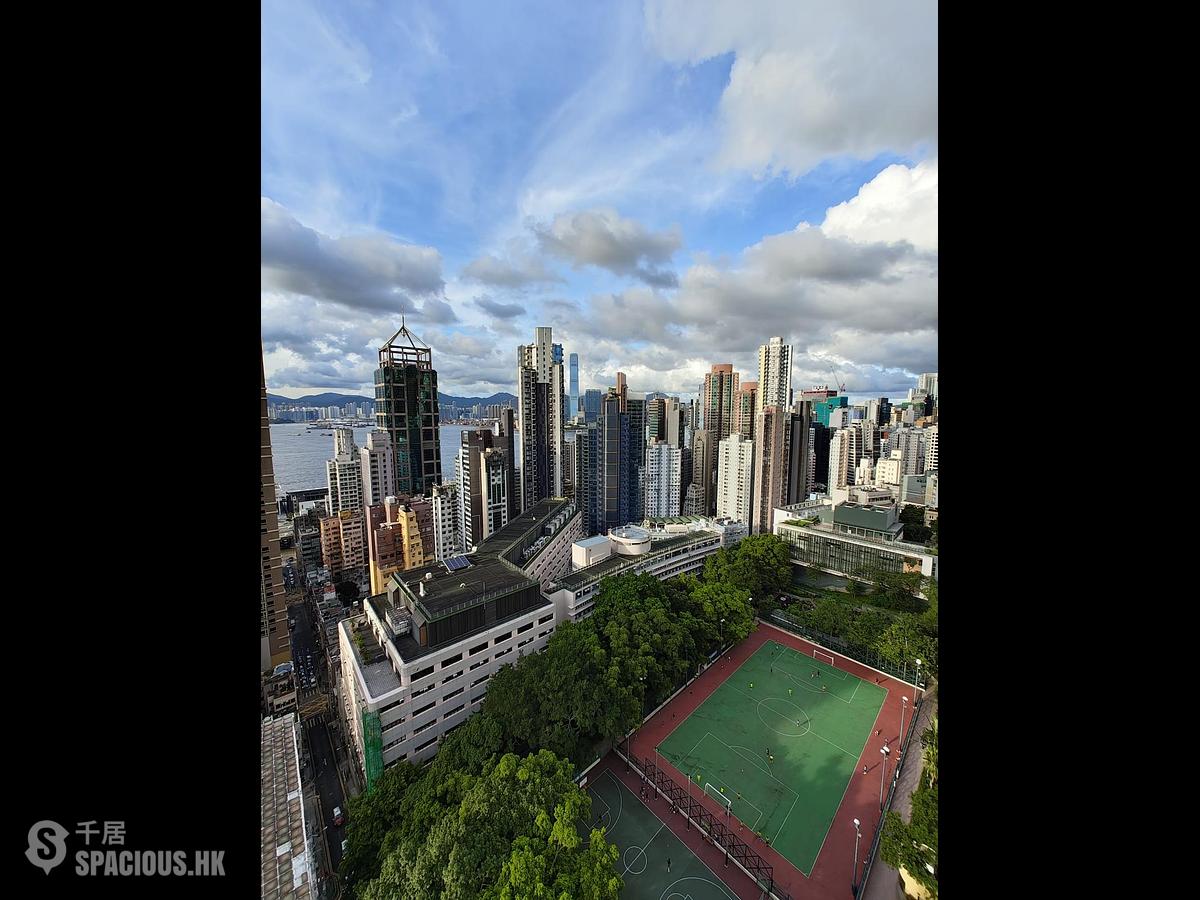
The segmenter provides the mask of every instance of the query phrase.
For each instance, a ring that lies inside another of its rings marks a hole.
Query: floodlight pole
[[[883,757],[881,769],[880,811],[884,810],[884,795],[883,791],[886,774],[886,766],[890,752],[890,748],[885,744],[880,751]]]
[[[856,832],[856,840],[854,852],[852,872],[852,894],[857,894],[857,876],[859,844],[861,836],[860,820],[854,817],[853,822]]]
[[[904,730],[907,707],[909,700],[908,696],[902,696],[902,713],[900,737],[900,744],[902,748],[904,744]]]

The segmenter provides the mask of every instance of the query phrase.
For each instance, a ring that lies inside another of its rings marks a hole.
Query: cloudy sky
[[[325,2],[262,0],[261,313],[268,390],[290,396],[329,390],[370,395],[377,348],[399,327],[401,317],[432,349],[442,392],[476,397],[514,388],[516,345],[531,342],[535,325],[553,325],[555,341],[580,356],[580,388],[605,388],[624,370],[631,389],[694,395],[711,364],[732,362],[747,381],[757,378],[757,346],[780,334],[794,346],[793,387],[843,380],[851,392],[901,394],[922,371],[936,371],[938,309],[937,6],[935,1],[653,0],[643,2]]]

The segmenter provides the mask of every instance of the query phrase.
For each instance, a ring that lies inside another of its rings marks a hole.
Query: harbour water
[[[333,456],[334,439],[330,428],[307,430],[303,424],[273,424],[270,428],[274,472],[277,485],[283,492],[327,487],[325,462]],[[459,449],[461,431],[469,430],[469,426],[453,425],[441,425],[440,430],[440,451],[443,481],[453,479],[453,460]],[[354,428],[355,443],[360,447],[365,446],[367,435],[371,428]]]

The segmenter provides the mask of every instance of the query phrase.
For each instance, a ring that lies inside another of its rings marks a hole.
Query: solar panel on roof
[[[458,556],[447,559],[445,563],[449,571],[453,572],[470,567],[470,562],[466,556]]]

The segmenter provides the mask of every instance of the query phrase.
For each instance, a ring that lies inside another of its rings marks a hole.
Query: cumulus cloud
[[[264,196],[260,201],[261,223],[261,289],[296,294],[357,309],[408,313],[422,311],[412,297],[430,296],[433,302],[427,310],[436,320],[446,320],[448,307],[436,299],[445,287],[441,275],[441,258],[437,249],[403,243],[383,234],[350,235],[336,238],[321,234],[298,221],[281,205]]]
[[[828,210],[822,228],[823,233],[861,242],[887,242],[906,241],[923,250],[937,251],[938,247],[938,162],[937,158],[922,162],[911,168],[899,164],[890,166],[861,188],[855,197]]]
[[[541,283],[564,283],[564,279],[556,273],[546,268],[543,262],[535,257],[530,257],[514,260],[503,260],[491,255],[482,255],[463,268],[463,276],[495,287],[518,288]]]
[[[540,245],[545,251],[567,260],[577,269],[589,265],[599,267],[619,275],[636,277],[648,284],[661,287],[674,286],[677,282],[674,273],[662,267],[682,245],[682,236],[678,228],[653,233],[636,221],[622,217],[613,209],[595,209],[557,215],[548,227],[537,224],[532,226]]]
[[[846,154],[866,160],[886,151],[903,152],[937,141],[938,7],[936,0],[897,4],[828,3],[817,0],[759,0],[749,16],[740,0],[647,0],[644,19],[652,42],[666,60],[691,65],[732,51],[735,58],[719,105],[724,139],[718,161],[728,166],[758,172],[806,173],[824,158]]]

